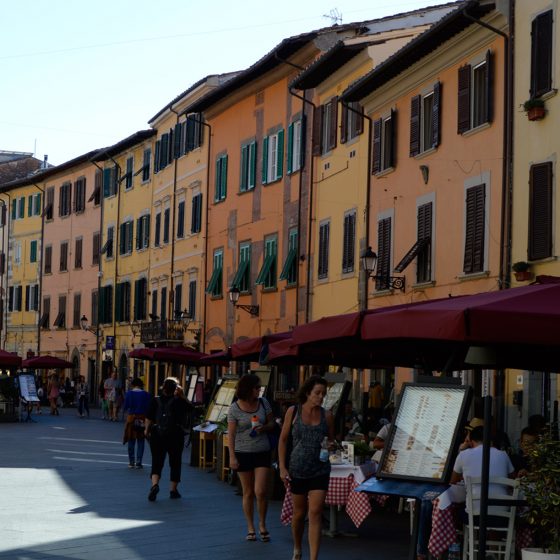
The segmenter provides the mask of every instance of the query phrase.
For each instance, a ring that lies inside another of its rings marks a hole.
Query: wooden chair
[[[504,506],[489,506],[487,527],[488,535],[486,543],[486,552],[504,560],[509,560],[513,557],[514,549],[514,528],[516,512],[516,505],[506,505]],[[464,525],[463,550],[463,560],[477,560],[475,555],[478,550],[478,514],[480,507],[480,491],[481,477],[465,477],[466,489],[466,503],[468,515],[468,523]],[[505,491],[499,495],[495,493],[489,495],[489,497],[510,500],[517,500],[519,495],[519,481],[501,477],[490,477],[490,485],[498,484],[505,487],[509,490],[507,496]],[[473,489],[477,489],[476,496],[473,495]]]

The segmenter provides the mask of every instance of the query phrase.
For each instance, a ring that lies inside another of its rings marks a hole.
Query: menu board
[[[21,374],[17,377],[19,384],[19,389],[21,398],[27,402],[39,402],[39,398],[37,394],[36,386],[35,381],[35,376],[28,374]]]
[[[344,388],[344,382],[340,383],[335,383],[329,387],[328,386],[327,392],[322,405],[324,409],[328,411],[333,409],[340,399]]]
[[[447,482],[450,476],[455,451],[459,443],[459,430],[464,425],[472,391],[471,387],[451,385],[436,385],[431,383],[426,385],[418,384],[404,384],[401,399],[392,421],[391,428],[381,459],[377,475],[380,478],[411,478],[423,480]]]
[[[233,401],[235,395],[237,380],[230,379],[223,382],[217,391],[212,401],[209,406],[205,420],[216,423],[220,421],[227,416],[229,407]]]

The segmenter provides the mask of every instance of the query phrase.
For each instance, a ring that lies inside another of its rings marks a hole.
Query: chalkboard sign
[[[403,389],[398,408],[394,415],[389,435],[386,441],[377,474],[378,478],[395,478],[421,480],[436,482],[447,482],[450,476],[455,453],[459,444],[460,430],[466,420],[467,409],[470,403],[472,388],[466,386],[405,383]]]
[[[33,375],[25,374],[20,374],[17,379],[18,379],[19,389],[21,398],[27,402],[39,402],[40,400],[38,396],[35,382],[35,378]]]

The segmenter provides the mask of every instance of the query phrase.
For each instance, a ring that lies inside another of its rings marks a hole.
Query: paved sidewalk
[[[217,476],[189,466],[187,452],[183,458],[183,481],[179,487],[183,496],[182,500],[170,500],[168,490],[168,469],[164,470],[160,492],[155,503],[148,502],[150,454],[147,446],[144,460],[145,470],[129,470],[126,448],[122,443],[123,424],[101,421],[97,410],[92,410],[92,419],[79,419],[74,409],[63,409],[59,417],[49,416],[45,407],[35,423],[0,423],[0,560],[58,560],[67,559],[102,560],[162,560],[243,559],[290,560],[292,548],[290,530],[280,524],[280,501],[270,501],[268,524],[272,539],[270,543],[244,541],[246,529],[241,509],[241,500],[232,487],[218,480]],[[358,532],[358,538],[323,538],[320,556],[322,560],[375,558],[379,560],[406,560],[408,548],[408,514],[397,515],[378,510],[373,512],[357,531],[344,512],[340,514],[340,529]]]

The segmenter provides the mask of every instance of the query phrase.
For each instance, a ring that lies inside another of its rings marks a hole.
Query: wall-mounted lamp
[[[421,171],[424,184],[428,184],[429,178],[429,167],[426,165],[420,165],[419,167]]]
[[[366,274],[367,278],[373,278],[378,284],[380,289],[392,289],[405,291],[405,277],[396,277],[388,275],[379,275],[375,274],[378,257],[371,247],[368,247],[361,257],[363,268]]]
[[[134,320],[129,324],[133,337],[134,339],[139,333],[141,329],[141,322]]]
[[[89,332],[96,335],[98,334],[98,332],[97,328],[92,328],[89,324],[87,317],[83,314],[80,320],[80,325],[82,330],[85,331]]]
[[[259,315],[259,305],[253,305],[237,304],[240,296],[240,292],[239,288],[235,287],[231,287],[229,291],[229,298],[230,302],[235,306],[233,307],[239,308],[247,312],[252,316],[255,317]]]

